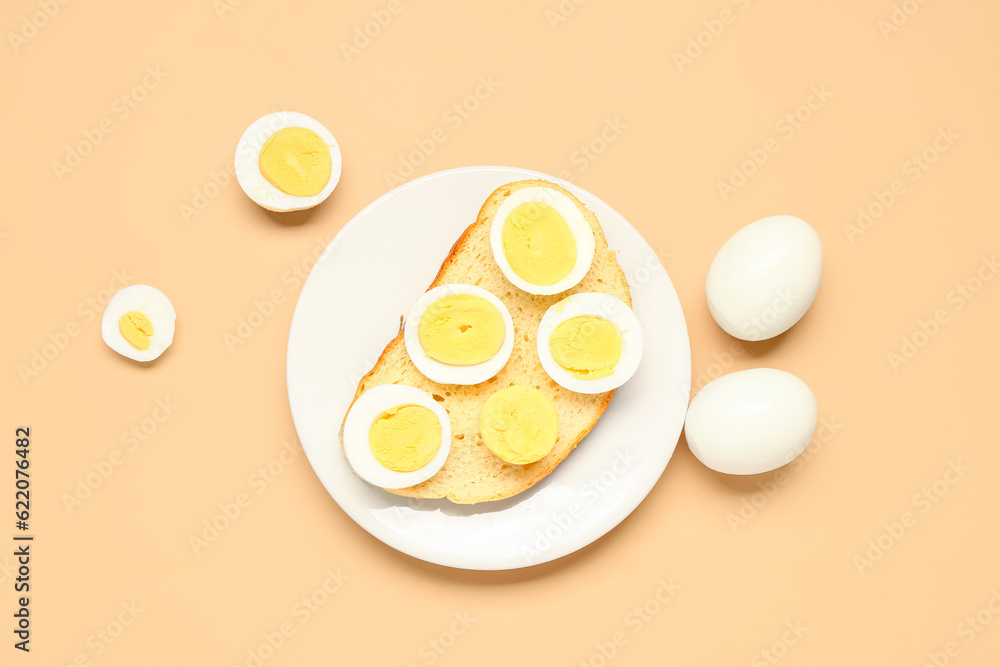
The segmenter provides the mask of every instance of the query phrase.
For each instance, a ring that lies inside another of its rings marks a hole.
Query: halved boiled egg
[[[532,294],[551,295],[563,292],[578,284],[588,272],[594,257],[595,245],[593,230],[581,211],[570,197],[553,188],[537,186],[517,189],[505,198],[498,208],[491,224],[490,239],[495,261],[507,279],[517,287]]]
[[[341,151],[335,138],[322,124],[308,116],[297,112],[282,111],[266,115],[251,124],[238,141],[234,165],[237,179],[245,193],[256,203],[266,209],[278,212],[296,211],[313,207],[326,199],[338,184],[342,168]]]
[[[344,450],[349,462],[358,475],[371,484],[388,489],[404,488],[426,481],[440,470],[449,455],[451,443],[451,431],[449,417],[443,407],[428,394],[412,386],[391,384],[375,386],[358,397],[349,411],[345,420],[343,437]]]
[[[436,287],[423,294],[414,304],[404,322],[404,342],[409,356],[419,371],[434,382],[445,384],[472,385],[483,382],[499,373],[511,356],[514,344],[514,331],[512,318],[507,308],[495,295],[480,287],[466,284],[454,283]]]
[[[565,388],[579,393],[592,394],[601,393],[615,389],[632,377],[639,366],[643,345],[640,323],[629,306],[613,295],[593,292],[585,292],[571,295],[550,307],[542,317],[537,333],[537,351],[541,364],[552,379]]]
[[[176,314],[170,300],[160,291],[150,286],[138,284],[124,287],[111,298],[104,312],[102,320],[102,337],[109,347],[120,354],[136,361],[147,362],[156,359],[173,342]]]

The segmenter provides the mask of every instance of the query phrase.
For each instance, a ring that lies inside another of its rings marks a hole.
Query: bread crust
[[[445,385],[432,382],[417,371],[406,353],[402,331],[386,345],[372,369],[360,380],[351,406],[362,393],[374,386],[390,383],[411,384],[431,394],[443,404],[451,419],[453,433],[452,450],[442,470],[425,482],[408,488],[387,490],[396,495],[415,498],[447,498],[455,503],[468,504],[504,499],[525,491],[549,475],[593,428],[610,403],[615,391],[589,395],[571,392],[557,385],[542,369],[535,350],[535,331],[542,315],[549,306],[575,292],[592,291],[613,294],[631,306],[631,297],[626,278],[607,242],[596,216],[568,191],[556,184],[541,180],[525,180],[504,185],[493,192],[483,204],[475,222],[468,226],[453,245],[428,289],[454,282],[481,284],[503,301],[521,327],[515,326],[516,352],[521,348],[516,363],[514,357],[495,378],[474,386]],[[493,217],[502,200],[516,190],[525,187],[549,187],[567,195],[583,213],[595,235],[595,261],[579,285],[558,295],[548,296],[529,295],[508,282],[492,258],[488,236]],[[552,399],[559,415],[559,436],[553,450],[538,462],[521,466],[507,464],[488,452],[478,433],[479,409],[492,392],[512,384],[536,385]],[[474,261],[473,265],[483,270],[481,275],[473,276],[462,262],[481,259],[488,250],[488,261]]]

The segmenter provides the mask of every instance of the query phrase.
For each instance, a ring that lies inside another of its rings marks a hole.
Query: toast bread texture
[[[614,391],[589,395],[565,390],[549,377],[539,361],[536,349],[536,330],[547,308],[575,292],[599,292],[612,294],[631,306],[631,297],[626,277],[607,241],[597,218],[573,194],[556,184],[541,180],[526,180],[507,184],[494,191],[482,206],[477,218],[454,244],[428,289],[450,283],[472,284],[488,290],[505,303],[513,319],[515,344],[509,361],[495,377],[476,385],[439,384],[430,380],[418,371],[406,352],[402,331],[387,344],[371,371],[359,381],[354,400],[370,388],[383,384],[411,385],[432,395],[449,413],[452,433],[451,451],[442,469],[427,481],[411,487],[388,490],[397,495],[415,498],[446,498],[461,505],[504,499],[526,490],[548,475],[589,433],[611,401]],[[568,196],[583,213],[595,236],[595,252],[592,266],[578,285],[558,295],[540,296],[524,292],[508,281],[494,260],[489,236],[494,214],[504,199],[520,187],[550,187]],[[558,415],[558,438],[551,452],[535,463],[520,465],[506,463],[491,452],[480,437],[479,419],[482,406],[493,392],[512,385],[528,385],[539,389],[551,399]]]

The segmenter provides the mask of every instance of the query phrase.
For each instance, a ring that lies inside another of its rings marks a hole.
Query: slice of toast
[[[418,498],[447,498],[456,503],[469,504],[508,498],[529,488],[550,473],[590,431],[609,404],[614,392],[590,395],[576,393],[561,387],[546,374],[536,352],[536,331],[542,316],[551,305],[575,292],[601,292],[611,294],[632,305],[626,277],[609,247],[596,216],[568,191],[555,184],[540,180],[525,180],[501,186],[484,203],[475,222],[458,238],[429,288],[449,283],[473,284],[492,292],[506,305],[513,319],[515,342],[511,358],[497,376],[481,384],[469,386],[435,383],[419,373],[406,352],[402,332],[389,342],[371,371],[360,380],[354,400],[367,390],[381,384],[403,384],[420,388],[440,402],[449,414],[453,438],[450,454],[442,469],[430,479],[413,487],[391,490],[396,495]],[[538,296],[527,293],[510,284],[493,259],[489,234],[494,214],[506,196],[522,187],[547,186],[564,193],[580,208],[594,232],[596,250],[590,270],[576,287],[554,296]],[[524,465],[508,464],[494,455],[480,438],[479,419],[483,404],[494,391],[513,385],[527,385],[540,389],[551,399],[558,414],[558,439],[550,453],[535,463]]]

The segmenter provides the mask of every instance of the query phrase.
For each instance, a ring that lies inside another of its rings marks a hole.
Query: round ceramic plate
[[[690,387],[690,348],[683,312],[672,284],[656,253],[621,215],[586,191],[548,175],[522,169],[484,166],[438,172],[403,185],[370,204],[342,229],[313,268],[299,296],[290,331],[287,358],[288,393],[294,423],[307,458],[330,495],[355,522],[384,543],[414,557],[446,566],[480,570],[515,569],[554,560],[596,541],[629,515],[653,488],[673,454],[683,423]],[[366,483],[353,473],[338,441],[338,431],[361,377],[371,369],[385,345],[399,332],[401,316],[428,287],[458,236],[474,221],[484,201],[497,187],[512,181],[538,178],[556,182],[571,191],[597,216],[630,284],[635,312],[643,327],[644,353],[638,372],[620,389],[594,429],[549,476],[525,492],[505,500],[466,506],[443,500],[417,500],[398,497]]]

